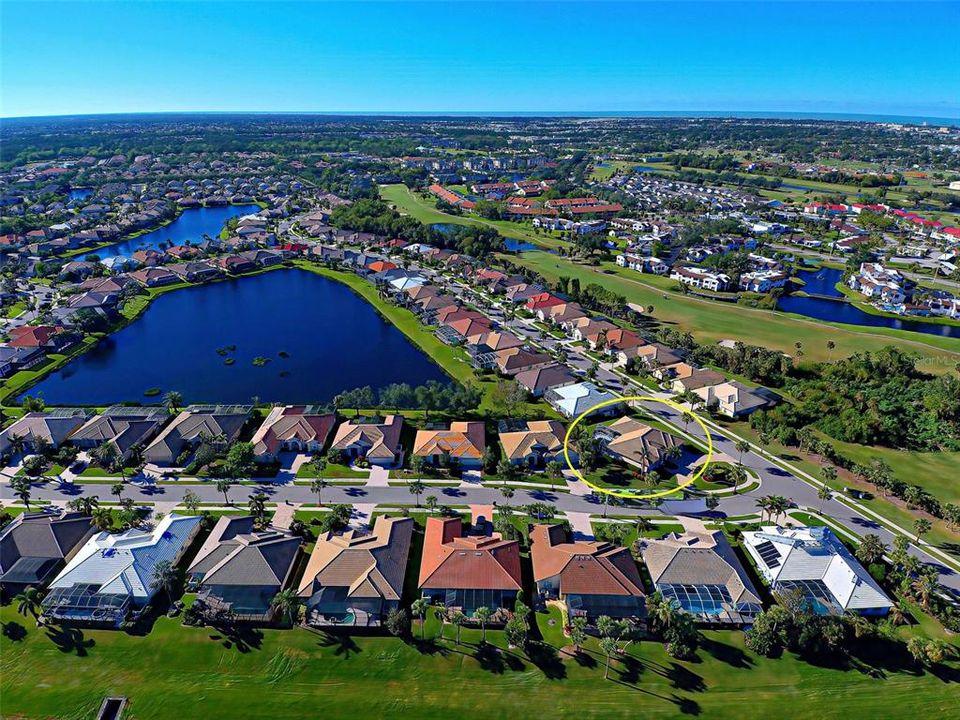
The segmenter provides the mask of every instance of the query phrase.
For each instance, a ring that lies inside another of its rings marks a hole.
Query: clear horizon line
[[[646,116],[669,118],[710,117],[730,117],[745,116],[750,119],[788,119],[792,116],[811,119],[846,119],[856,121],[883,122],[869,118],[910,119],[925,122],[941,122],[953,125],[960,125],[960,116],[956,117],[910,113],[850,111],[780,110],[691,109],[607,110],[377,110],[171,110],[86,112],[31,115],[0,115],[0,120],[13,120],[129,116],[185,115],[311,115],[389,117],[417,116],[422,117],[516,117],[535,118],[542,117],[607,118]]]

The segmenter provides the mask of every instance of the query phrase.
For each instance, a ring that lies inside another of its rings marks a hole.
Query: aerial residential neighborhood
[[[960,670],[960,125],[956,7],[948,3],[560,3],[53,3],[10,0],[3,5],[0,111],[0,718],[119,720],[354,717],[744,718],[954,717]]]

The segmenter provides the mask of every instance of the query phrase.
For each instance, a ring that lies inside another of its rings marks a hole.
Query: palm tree
[[[329,482],[324,478],[319,476],[311,481],[310,486],[311,491],[317,494],[318,505],[322,505],[322,492],[325,487],[329,485]]]
[[[152,575],[151,586],[155,588],[162,588],[171,602],[173,601],[172,593],[177,584],[179,577],[179,573],[169,560],[160,560],[154,567]]]
[[[250,513],[257,519],[257,524],[264,525],[266,514],[266,503],[267,497],[263,492],[258,492],[248,496],[248,506]]]
[[[420,495],[425,492],[425,485],[418,479],[414,479],[409,483],[408,488],[409,492],[415,495],[416,499],[416,507],[420,508]]]
[[[17,457],[22,455],[26,446],[25,436],[19,435],[11,435],[9,440],[12,456]]]
[[[439,504],[439,501],[436,495],[430,495],[425,500],[425,505],[432,516]]]
[[[818,514],[822,515],[825,502],[832,497],[832,492],[829,486],[825,484],[820,487],[818,491],[817,496],[820,501],[820,504],[818,510]]]
[[[456,627],[456,643],[459,647],[461,640],[461,631],[462,627],[467,621],[467,616],[460,611],[455,611],[451,619],[452,624]]]
[[[473,616],[476,621],[480,623],[482,632],[481,644],[486,644],[486,626],[493,614],[493,612],[489,607],[481,606],[476,609]]]
[[[228,497],[228,493],[233,484],[230,478],[221,478],[216,480],[216,490],[222,493],[224,497],[225,505],[231,505]]]
[[[515,493],[514,489],[503,484],[500,488],[501,495],[507,500],[509,500],[514,497]]]
[[[613,638],[605,637],[600,639],[600,647],[606,657],[606,661],[604,679],[608,679],[610,666],[611,657],[618,652],[619,648],[617,641]]]
[[[277,593],[271,601],[271,608],[278,611],[280,615],[287,623],[292,625],[298,609],[300,601],[296,591],[291,588],[288,588]]]
[[[92,516],[94,509],[98,508],[99,502],[98,496],[94,495],[92,496],[82,496],[70,502],[70,506],[76,511],[87,516]]]
[[[652,522],[648,518],[644,516],[638,516],[635,521],[635,526],[639,537],[641,536],[646,532],[650,530],[654,527]]]
[[[760,510],[760,514],[761,522],[763,522],[764,514],[770,512],[771,508],[771,496],[767,495],[759,498],[755,501],[755,506]]]
[[[918,599],[924,610],[929,610],[931,597],[937,592],[939,586],[938,581],[938,574],[935,568],[931,566],[924,566],[913,580],[911,584],[911,588]]]
[[[176,391],[170,391],[165,394],[163,401],[165,406],[172,412],[177,412],[182,405],[183,399],[182,394]]]
[[[747,472],[740,464],[731,468],[730,474],[734,489],[734,494],[739,493],[738,489],[747,479]]]
[[[116,482],[111,487],[111,494],[116,495],[119,502],[125,489],[124,482]]]
[[[582,646],[586,640],[586,633],[587,619],[583,616],[575,616],[570,623],[570,638],[574,645],[575,650],[575,654],[579,654]]]
[[[430,606],[430,602],[428,598],[422,597],[413,601],[411,605],[411,612],[420,619],[421,641],[425,640],[425,616]]]
[[[105,507],[95,507],[91,513],[92,523],[94,527],[101,531],[109,531],[113,526],[113,516],[111,510]]]
[[[27,479],[22,477],[15,477],[10,483],[14,491],[15,496],[23,503],[28,511],[30,507],[31,485]]]
[[[922,536],[931,530],[932,526],[931,522],[924,518],[918,518],[914,523],[913,527],[916,534],[915,542],[919,543]]]
[[[660,628],[668,627],[672,622],[674,615],[676,611],[672,600],[665,598],[661,593],[657,592],[646,598],[646,606],[648,617]]]
[[[439,639],[443,641],[445,640],[445,626],[448,622],[448,618],[446,608],[439,608],[435,610],[434,615],[435,619],[440,623],[440,628]]]
[[[738,465],[742,465],[742,460],[743,454],[749,451],[751,446],[746,440],[742,439],[738,439],[735,444],[735,448],[738,453]]]
[[[856,558],[868,566],[881,559],[887,551],[887,548],[878,535],[870,533],[863,536],[861,541],[855,552]]]
[[[29,586],[15,596],[14,600],[17,604],[17,609],[20,614],[25,616],[29,613],[36,618],[38,617],[37,608],[40,602],[40,593],[34,586]]]

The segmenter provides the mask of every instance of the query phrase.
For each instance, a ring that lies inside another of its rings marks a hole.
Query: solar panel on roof
[[[756,546],[756,550],[768,568],[773,568],[777,567],[781,564],[779,556],[779,553],[771,541],[766,541]]]

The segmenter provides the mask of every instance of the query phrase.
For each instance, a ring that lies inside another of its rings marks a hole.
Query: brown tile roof
[[[518,541],[505,540],[497,533],[487,536],[462,536],[462,522],[460,518],[440,518],[432,517],[427,520],[418,586],[422,588],[453,589],[521,590],[521,574]]]
[[[643,597],[644,593],[638,568],[628,550],[605,542],[593,541],[568,541],[565,529],[560,525],[535,525],[530,532],[531,556],[535,582],[558,576],[560,594],[632,596]]]
[[[355,444],[368,447],[366,453],[367,457],[382,458],[388,458],[393,457],[400,442],[400,436],[403,423],[403,416],[387,415],[383,422],[378,424],[366,423],[355,424],[349,421],[342,423],[338,429],[331,447],[332,449],[343,450]]]
[[[545,454],[551,456],[558,454],[562,451],[565,432],[564,426],[556,420],[527,421],[527,429],[513,432],[500,432],[499,437],[508,458],[512,460],[524,458],[529,454],[534,446],[539,445],[545,448]]]
[[[425,457],[447,453],[453,458],[460,459],[480,459],[485,451],[485,434],[484,423],[479,421],[452,422],[449,430],[418,430],[415,438],[412,455]]]
[[[682,442],[670,434],[658,429],[653,428],[630,417],[624,416],[607,427],[618,435],[606,445],[610,451],[628,461],[641,465],[655,464],[663,460],[668,449],[675,446],[682,447]]]

